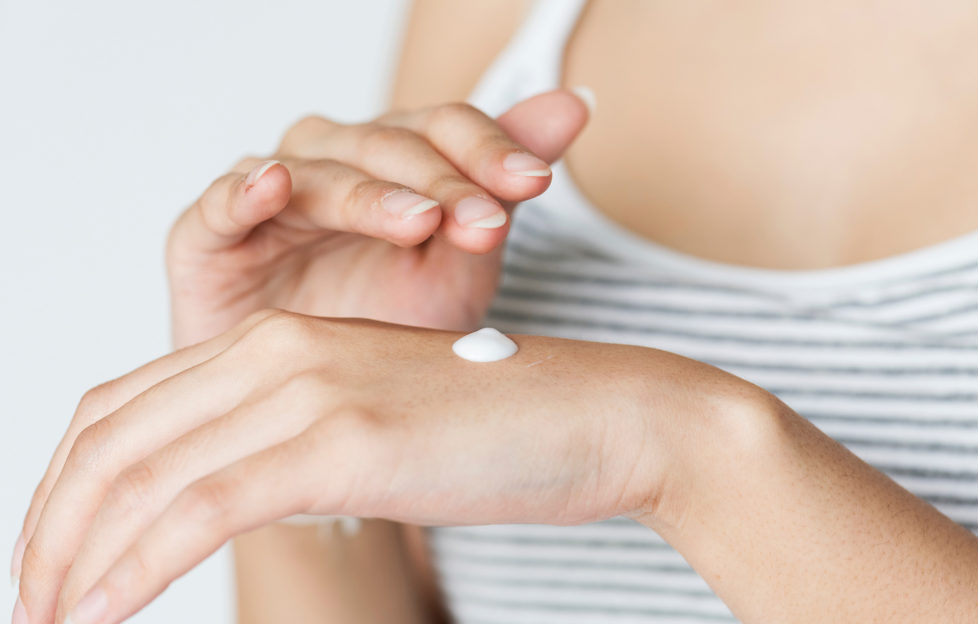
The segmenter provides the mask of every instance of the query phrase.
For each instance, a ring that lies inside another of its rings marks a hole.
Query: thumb
[[[593,108],[593,95],[589,90],[571,91],[564,88],[539,94],[520,102],[496,119],[499,126],[515,141],[525,146],[535,154],[548,162],[555,162],[570,145],[587,123]]]
[[[167,245],[173,252],[180,249],[211,252],[229,248],[242,240],[259,224],[275,216],[287,205],[292,191],[292,180],[289,170],[276,160],[263,161],[251,158],[242,161],[229,173],[217,179],[194,204],[179,217],[172,227]]]

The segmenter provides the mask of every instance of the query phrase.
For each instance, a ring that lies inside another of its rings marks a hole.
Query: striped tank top
[[[646,241],[617,226],[588,204],[560,163],[555,164],[552,188],[518,209],[506,248],[502,284],[485,323],[504,331],[649,346],[710,363],[769,390],[827,434],[957,522],[978,534],[978,232],[897,256],[846,267],[807,271],[766,270],[706,261]],[[624,517],[580,526],[514,525],[427,528],[428,542],[449,612],[458,624],[637,623],[677,624],[735,622],[734,616],[682,557],[651,530]],[[539,0],[469,99],[493,116],[523,98],[558,86],[563,48],[584,4],[583,0]]]

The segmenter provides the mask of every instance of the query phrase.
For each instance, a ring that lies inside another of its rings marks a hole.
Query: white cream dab
[[[517,352],[518,348],[515,342],[494,328],[484,328],[460,338],[452,346],[453,351],[461,358],[475,362],[491,362],[508,358]]]

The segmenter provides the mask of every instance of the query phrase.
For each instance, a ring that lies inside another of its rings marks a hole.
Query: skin
[[[303,119],[285,136],[275,164],[244,160],[241,169],[221,177],[176,221],[167,244],[173,300],[174,337],[179,345],[192,344],[219,328],[232,326],[249,313],[272,306],[297,307],[332,316],[355,315],[451,328],[470,327],[481,317],[494,291],[500,264],[499,244],[505,237],[508,217],[492,228],[461,226],[453,211],[460,200],[485,195],[501,216],[520,199],[540,194],[549,183],[549,168],[540,158],[554,160],[587,120],[587,106],[570,92],[558,91],[525,100],[495,122],[469,106],[453,104],[395,113],[368,124],[341,126],[320,118]],[[58,532],[45,530],[53,517],[48,501],[84,431],[98,426],[105,414],[82,408],[58,448],[27,513],[24,534],[28,541],[21,565],[15,558],[13,573],[21,576],[21,594],[37,593],[24,601],[35,621],[51,621],[59,604],[74,603],[80,596],[65,595],[59,602],[55,589],[66,577],[72,554]],[[407,219],[383,209],[381,201],[408,186],[437,199],[439,206]],[[505,161],[516,153],[524,166],[529,157],[532,176],[505,170]],[[368,176],[363,168],[390,175],[397,183]],[[398,170],[403,162],[425,163],[421,167]],[[376,289],[378,280],[392,287]]]
[[[575,524],[619,516],[652,514],[659,498],[674,496],[659,485],[688,453],[681,448],[707,420],[732,417],[764,392],[718,369],[668,353],[644,348],[515,335],[521,351],[493,365],[461,361],[450,348],[460,334],[359,320],[334,320],[282,312],[261,312],[225,334],[157,360],[95,392],[79,407],[78,421],[95,420],[74,439],[25,556],[21,592],[40,599],[38,564],[59,565],[61,555],[70,554],[55,621],[62,622],[68,606],[97,581],[96,595],[108,600],[107,610],[94,620],[80,608],[72,618],[76,623],[122,621],[156,596],[166,585],[237,534],[296,513],[377,517],[424,525],[532,522]],[[689,393],[690,382],[710,386],[711,392]],[[206,400],[188,389],[207,386]],[[465,453],[439,452],[449,448],[468,449]]]
[[[219,179],[175,224],[168,242],[167,257],[172,297],[174,340],[177,345],[192,344],[221,331],[257,309],[275,306],[325,316],[354,315],[426,326],[464,329],[474,325],[487,307],[499,276],[500,245],[508,230],[508,216],[516,202],[541,194],[550,183],[549,161],[556,159],[586,121],[586,107],[574,94],[555,91],[520,103],[496,122],[470,106],[455,103],[406,112],[394,112],[370,123],[346,126],[316,116],[300,121],[286,134],[275,157],[280,163],[245,158],[233,171]],[[476,200],[491,210],[469,225],[461,223],[458,206]],[[409,212],[394,215],[384,206],[397,201],[406,202]],[[420,202],[434,207],[414,216],[409,210]],[[507,171],[507,159],[516,157],[520,171]],[[556,122],[545,123],[549,115],[556,115]]]
[[[978,5],[968,1],[826,2],[758,0],[749,4],[591,0],[566,48],[563,85],[587,84],[596,94],[599,112],[565,156],[575,182],[598,209],[636,233],[672,249],[710,260],[768,268],[808,270],[859,263],[906,252],[978,229],[978,187],[973,170],[978,158]]]
[[[978,21],[965,3],[922,9],[914,2],[853,12],[843,3],[757,5],[733,15],[652,4],[593,1],[568,47],[564,84],[589,84],[598,96],[599,112],[565,156],[577,183],[604,213],[650,239],[714,260],[778,268],[820,268],[891,255],[975,229],[973,178],[976,84],[969,76]],[[640,485],[623,488],[635,505],[583,508],[631,514],[674,545],[743,621],[972,621],[978,613],[978,539],[854,457],[767,394],[708,367],[700,369],[640,348],[634,358],[642,386],[659,392],[627,391],[621,410],[610,409],[607,385],[574,403],[626,415],[611,431],[629,441],[650,427],[659,434],[636,457]],[[356,273],[362,283],[391,265],[393,248],[360,239],[372,236],[408,246],[422,231],[390,233],[378,220],[341,220],[341,214],[366,214],[334,200],[329,220],[317,221],[301,208],[304,161],[336,156],[303,151],[304,140],[321,150],[329,141],[307,123],[282,145],[286,166],[269,169],[256,193],[269,193],[250,204],[243,183],[249,161],[196,206],[199,214],[223,214],[231,223],[202,218],[171,238],[170,263],[178,344],[214,335],[275,297],[322,315],[301,287],[308,254],[375,270]],[[74,528],[75,540],[56,546],[42,529],[67,526],[68,504],[50,497],[63,479],[76,483],[87,452],[120,446],[108,426],[91,426],[117,414],[119,397],[103,389],[87,396],[28,513],[20,593],[33,622],[60,620],[99,576],[115,622],[137,608],[180,572],[233,534],[272,520],[245,505],[261,488],[190,485],[165,501],[139,490],[162,513],[132,545],[118,539],[87,547],[86,523]],[[457,328],[477,317],[472,308],[451,308],[443,317],[402,300],[337,299],[336,292],[357,292],[351,283],[335,283],[321,301],[374,317],[409,309],[412,324]],[[455,197],[446,196],[432,242],[461,258],[496,248],[506,231],[467,233],[450,222]],[[367,391],[320,419],[345,423],[368,445],[406,417],[358,404]],[[212,527],[187,551],[172,546],[191,529],[179,513],[233,504],[253,525]],[[366,374],[341,387],[295,368],[294,356],[271,370],[292,372],[310,387],[302,395],[350,399],[349,389],[398,383]],[[288,241],[291,261],[278,264],[270,253],[255,268],[233,253],[209,255],[214,234],[231,248],[261,240]],[[596,359],[566,373],[572,381],[614,378],[613,347],[574,343],[573,349],[592,349]],[[528,515],[503,517],[481,510],[477,522],[523,519],[554,523],[576,521],[551,509],[526,509],[509,501],[502,506]],[[499,189],[481,172],[451,163],[481,189],[504,202],[525,199],[537,188]],[[374,331],[409,345],[408,354],[433,343],[413,329],[353,325],[366,336]],[[228,291],[192,282],[201,275],[235,284],[250,275],[260,287],[208,302],[201,293]],[[288,326],[303,326],[303,346],[337,334],[336,322],[286,316]],[[522,150],[546,154],[527,129],[538,127],[531,108],[524,123],[499,123]],[[221,258],[210,271],[180,270],[171,241],[190,241],[188,261]],[[404,401],[427,407],[410,416],[434,424],[437,411],[412,377]],[[373,515],[415,523],[431,522],[421,509],[393,506]],[[155,554],[127,588],[118,577],[144,548]],[[579,120],[556,114],[565,139],[547,156],[559,154],[581,126]],[[345,255],[335,233],[359,234],[351,245],[385,252]],[[241,325],[218,341],[228,352],[253,330]],[[250,341],[264,357],[290,330]],[[101,474],[103,494],[118,487],[112,470],[129,475],[124,461]],[[467,265],[484,276],[499,268],[490,252]],[[107,546],[122,559],[95,563],[83,553]],[[404,101],[421,104],[436,91],[402,87]],[[155,380],[143,370],[119,385],[143,389]],[[251,234],[257,222],[272,231],[298,230],[294,238]],[[290,503],[322,513],[349,513],[351,507],[307,508],[301,492]],[[611,83],[607,64],[643,75]],[[221,440],[228,453],[254,450],[232,435]],[[881,58],[906,58],[899,72],[880,72]],[[637,57],[664,61],[651,72],[625,60]],[[85,501],[94,520],[103,512],[98,491]],[[488,447],[500,439],[473,426],[469,433]],[[171,386],[148,394],[190,402]],[[381,122],[418,132],[401,114]],[[414,617],[428,617],[414,598],[404,598]],[[288,475],[307,474],[297,452]],[[523,377],[510,391],[525,400],[519,386],[539,391]],[[389,147],[414,140],[388,131]],[[808,102],[841,102],[835,109],[811,109]],[[331,344],[320,352],[327,364],[338,357]],[[179,358],[166,362],[168,374],[180,373]],[[240,396],[217,392],[231,409]],[[455,106],[456,127],[472,129]],[[80,465],[64,473],[73,448]],[[612,470],[607,483],[632,480]],[[403,545],[390,551],[404,567]],[[816,28],[822,22],[847,24],[847,28]],[[775,37],[793,33],[789,49]],[[227,363],[226,375],[237,355],[213,360]],[[597,499],[615,489],[604,484]],[[770,80],[786,74],[802,80]],[[260,357],[244,370],[260,369]]]

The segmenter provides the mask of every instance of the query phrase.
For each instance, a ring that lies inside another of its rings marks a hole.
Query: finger
[[[402,124],[421,133],[463,173],[508,202],[518,202],[542,193],[549,184],[549,165],[546,169],[547,177],[519,181],[520,175],[509,170],[523,165],[532,174],[545,172],[536,163],[549,163],[558,159],[578,135],[589,118],[588,104],[574,92],[561,89],[531,97],[517,104],[495,121],[468,105],[455,104],[392,117],[392,122]],[[452,226],[459,221],[447,217],[441,225],[448,238],[454,240],[463,235]],[[459,214],[449,209],[449,214]]]
[[[251,166],[249,173],[231,172],[217,179],[175,222],[170,234],[168,245],[190,250],[213,251],[230,247],[243,240],[254,227],[279,213],[287,204],[292,191],[291,179],[286,168],[276,160],[262,161],[247,160]]]
[[[483,253],[494,248],[505,238],[508,220],[504,207],[493,197],[492,193],[472,181],[460,172],[424,138],[410,129],[374,123],[333,128],[320,142],[299,149],[300,156],[326,158],[349,164],[378,179],[395,181],[439,202],[446,217],[441,222],[439,233],[460,249],[474,253]],[[530,184],[542,190],[547,184],[536,177]]]
[[[266,385],[277,383],[277,374],[248,365],[258,345],[284,324],[273,314],[257,324],[231,347],[218,355],[164,380],[141,393],[114,412],[90,425],[78,435],[41,511],[35,530],[26,547],[21,569],[20,592],[26,608],[33,618],[43,622],[53,616],[58,592],[65,573],[113,478],[124,468],[197,426],[230,410],[251,392],[261,392]],[[296,343],[283,334],[285,344],[294,349]]]
[[[581,131],[589,118],[589,105],[576,92],[560,89],[531,97],[518,103],[495,120],[470,105],[459,103],[438,106],[411,113],[395,113],[383,118],[390,123],[411,129],[423,136],[462,173],[504,201],[519,202],[541,193],[546,187],[551,173],[549,164],[557,160]]]
[[[476,108],[466,103],[450,103],[406,113],[392,113],[380,119],[382,123],[408,129],[422,136],[462,174],[501,200],[511,202],[523,201],[539,194],[548,186],[551,174],[550,165],[514,139],[494,120]]]
[[[89,391],[82,399],[64,436],[57,446],[43,478],[34,493],[23,524],[22,538],[25,543],[32,536],[42,509],[73,445],[79,433],[100,419],[116,410],[146,389],[169,377],[211,358],[224,350],[257,324],[277,312],[273,310],[265,310],[252,314],[232,329],[207,341],[184,348],[142,366],[120,378]],[[18,547],[11,568],[11,577],[19,580],[23,549]]]
[[[419,194],[400,183],[377,179],[355,167],[330,159],[312,160],[285,160],[293,181],[293,191],[287,207],[276,218],[282,225],[319,236],[324,231],[352,232],[388,241],[401,246],[411,246],[419,244],[430,237],[442,221],[438,201]]]
[[[501,128],[515,140],[527,146],[528,149],[550,163],[559,159],[583,129],[590,117],[589,103],[574,91],[563,89],[558,89],[540,94],[519,102],[502,115],[497,120]]]
[[[300,376],[291,379],[268,395],[238,406],[228,413],[189,432],[128,467],[115,477],[78,551],[74,556],[59,595],[56,622],[66,615],[65,605],[74,605],[108,568],[172,501],[178,493],[191,483],[253,453],[285,441],[303,431],[336,400],[316,378]]]
[[[203,421],[230,409],[235,398],[234,387],[241,383],[231,374],[218,375],[210,360],[162,382],[84,430],[76,440],[42,510],[34,532],[27,544],[22,564],[20,591],[25,606],[35,621],[47,621],[54,616],[57,595],[68,567],[114,477],[124,468]],[[201,396],[200,387],[208,388],[208,394]]]
[[[150,602],[171,582],[202,561],[232,537],[282,518],[310,511],[314,504],[342,513],[350,479],[348,466],[356,459],[342,447],[347,440],[345,435],[331,435],[337,428],[314,426],[303,434],[253,455],[196,482],[181,493],[163,513],[109,569],[71,612],[71,624],[110,624],[122,621]]]
[[[437,201],[417,194],[402,184],[376,179],[353,167],[330,159],[305,160],[284,158],[251,186],[247,180],[266,165],[247,158],[231,173],[219,179],[175,225],[171,243],[199,251],[212,251],[229,247],[238,243],[262,222],[275,217],[277,222],[297,232],[308,232],[308,241],[321,235],[325,231],[353,232],[388,241],[401,246],[416,246],[431,236],[441,219]],[[289,184],[265,183],[266,176],[279,170],[283,172]],[[292,189],[284,201],[277,194],[284,188]],[[298,242],[305,242],[307,238],[301,236]]]

